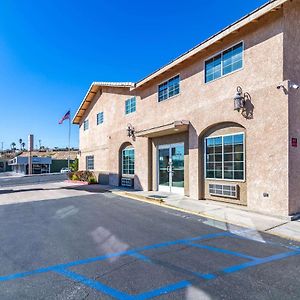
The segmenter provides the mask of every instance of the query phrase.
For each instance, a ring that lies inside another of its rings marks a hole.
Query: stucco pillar
[[[148,142],[148,138],[145,138],[141,137],[136,139],[135,148],[135,168],[134,187],[135,189],[140,190],[148,191],[149,187],[149,178],[148,174],[149,166],[149,159],[151,159],[151,157],[149,151]]]
[[[197,132],[195,128],[191,125],[190,124],[189,133],[189,185],[189,195],[190,197],[195,199],[199,199],[199,141]]]

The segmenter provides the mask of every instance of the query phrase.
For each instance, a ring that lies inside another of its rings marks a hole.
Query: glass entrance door
[[[164,191],[177,193],[184,194],[184,143],[179,143],[181,144],[162,145],[158,147],[158,185],[159,191]]]

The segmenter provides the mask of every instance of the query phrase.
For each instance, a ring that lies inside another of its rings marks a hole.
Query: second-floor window
[[[101,112],[97,114],[97,125],[99,125],[103,123],[104,121],[104,114],[105,113]]]
[[[83,124],[83,127],[84,131],[89,129],[89,121],[87,120],[85,120]]]
[[[135,112],[136,110],[136,98],[134,97],[131,98],[126,100],[125,103],[125,114],[129,114]]]
[[[230,48],[211,58],[205,62],[205,82],[207,83],[221,77],[240,69],[243,67],[243,50],[244,46],[242,42]]]
[[[158,86],[158,101],[160,102],[167,99],[179,94],[180,90],[180,76],[178,75],[163,83]]]

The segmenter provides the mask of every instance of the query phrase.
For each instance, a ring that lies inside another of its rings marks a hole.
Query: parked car
[[[60,171],[60,173],[68,173],[72,171],[68,168],[66,166],[64,169],[63,167]]]

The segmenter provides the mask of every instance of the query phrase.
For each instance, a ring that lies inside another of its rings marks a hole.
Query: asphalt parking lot
[[[232,225],[121,197],[101,190],[90,192],[83,187],[77,187],[60,183],[46,183],[37,185],[0,188],[0,299],[192,299],[300,299],[300,244]]]

